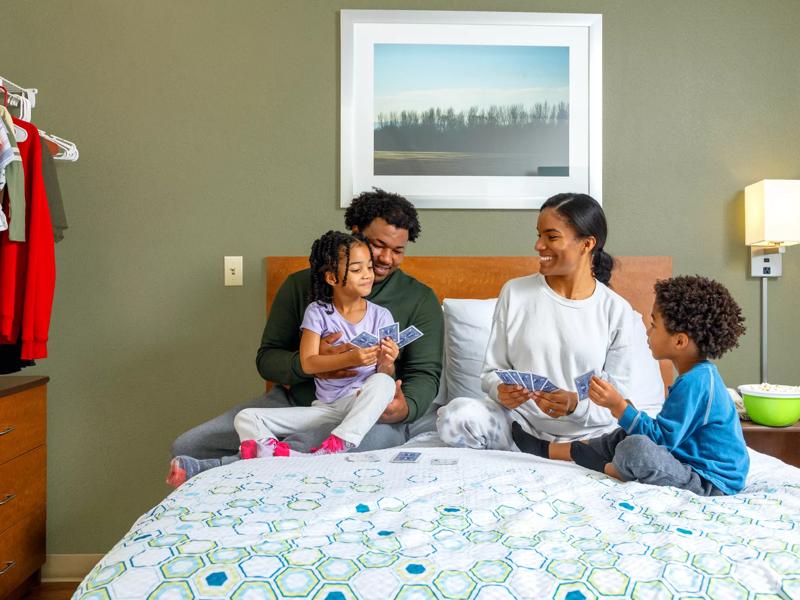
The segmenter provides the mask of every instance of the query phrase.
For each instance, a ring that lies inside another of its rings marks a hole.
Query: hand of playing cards
[[[377,336],[365,331],[361,333],[350,341],[350,343],[361,348],[365,348],[378,345],[381,339],[388,337],[394,340],[400,349],[425,335],[419,329],[414,326],[410,326],[402,331],[399,330],[399,324],[396,322],[393,324],[380,328]]]
[[[524,372],[513,370],[503,370],[499,369],[495,371],[504,384],[513,385],[519,385],[530,391],[554,392],[560,390],[546,377],[529,372]],[[588,399],[589,384],[595,371],[590,371],[574,379],[578,396],[578,401]]]

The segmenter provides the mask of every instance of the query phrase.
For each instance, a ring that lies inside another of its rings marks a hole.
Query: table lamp
[[[800,244],[800,180],[788,180],[766,179],[745,187],[745,244],[751,247],[751,276],[761,278],[761,381],[766,383],[768,378],[767,355],[767,282],[769,278],[780,277],[782,273],[782,256],[786,246]]]

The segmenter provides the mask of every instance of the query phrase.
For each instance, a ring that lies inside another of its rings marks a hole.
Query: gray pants
[[[624,429],[620,428],[614,431],[596,438],[586,440],[587,445],[601,455],[607,462],[611,462],[625,480],[660,486],[670,486],[687,490],[700,496],[715,496],[724,494],[712,484],[703,478],[689,466],[680,462],[665,447],[660,446],[644,435],[627,435]]]
[[[285,389],[281,386],[275,385],[270,391],[255,398],[248,402],[240,404],[220,415],[183,433],[176,439],[171,448],[172,456],[187,455],[198,459],[217,458],[238,454],[240,441],[234,427],[234,419],[240,411],[249,408],[283,408],[296,406],[289,398]],[[377,424],[372,427],[355,451],[368,451],[399,446],[418,434],[435,430],[435,408],[432,404],[431,410],[414,422],[406,424]],[[331,433],[333,426],[313,431],[305,431],[283,438],[292,448],[301,452],[308,452],[311,447],[317,446]]]

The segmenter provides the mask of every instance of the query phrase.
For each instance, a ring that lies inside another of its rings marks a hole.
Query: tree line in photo
[[[374,147],[376,151],[412,151],[417,152],[434,151],[487,152],[528,152],[533,141],[551,143],[568,139],[569,106],[567,102],[553,103],[543,102],[527,107],[518,103],[505,106],[492,105],[487,108],[472,107],[465,111],[455,111],[452,107],[445,109],[432,107],[424,111],[407,110],[378,114],[374,131]]]

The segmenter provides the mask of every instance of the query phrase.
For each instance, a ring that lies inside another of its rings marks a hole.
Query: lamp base
[[[751,277],[766,278],[774,278],[782,276],[782,255],[785,251],[784,246],[774,247],[761,247],[751,246]]]

